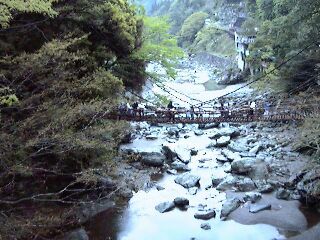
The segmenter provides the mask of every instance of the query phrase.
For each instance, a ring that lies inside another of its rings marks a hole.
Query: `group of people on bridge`
[[[249,102],[246,104],[241,106],[231,103],[226,103],[221,101],[212,105],[208,107],[204,107],[203,104],[197,105],[191,105],[187,107],[174,106],[173,102],[170,100],[166,107],[156,107],[152,105],[143,104],[138,102],[134,102],[131,106],[129,103],[120,103],[118,110],[118,119],[131,118],[141,118],[145,116],[152,116],[156,117],[167,118],[174,121],[176,117],[190,119],[201,119],[207,117],[217,117],[228,118],[240,116],[243,117],[252,118],[255,116],[267,115],[270,114],[270,105],[268,102],[264,102],[262,106],[257,107],[257,103],[254,101]]]

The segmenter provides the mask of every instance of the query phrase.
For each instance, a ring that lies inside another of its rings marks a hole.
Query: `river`
[[[231,219],[225,220],[220,218],[221,208],[226,199],[226,191],[218,191],[212,184],[212,176],[224,178],[231,175],[230,170],[230,163],[222,163],[217,160],[217,156],[221,155],[221,149],[207,146],[213,140],[209,138],[216,130],[210,129],[199,132],[197,125],[184,126],[180,125],[174,126],[170,125],[150,126],[143,123],[137,130],[135,139],[129,144],[121,145],[121,151],[129,149],[139,152],[160,152],[164,144],[182,155],[189,154],[191,150],[196,150],[196,154],[190,157],[190,163],[188,163],[189,173],[200,177],[199,184],[191,191],[175,182],[176,176],[183,173],[174,171],[168,172],[159,170],[157,174],[152,175],[151,179],[154,184],[146,189],[135,192],[129,202],[120,204],[115,208],[97,216],[90,224],[91,238],[97,240],[113,239],[126,240],[185,240],[189,239],[210,240],[260,240],[283,239],[291,235],[296,235],[300,226],[295,225],[307,225],[308,216],[301,213],[296,205],[292,206],[286,205],[289,201],[277,202],[272,207],[272,212],[278,213],[284,218],[286,213],[280,213],[286,209],[291,212],[296,220],[293,224],[294,229],[286,228],[286,219],[278,219],[276,224],[261,224],[261,223],[245,225]],[[208,70],[204,66],[178,71],[178,76],[174,82],[164,82],[164,86],[174,95],[178,95],[178,99],[171,99],[179,105],[185,105],[187,101],[191,101],[189,97],[203,101],[222,95],[243,85],[236,85],[225,88],[217,85],[210,79]],[[161,213],[154,208],[160,203],[173,201],[177,197],[183,197],[189,199],[189,206],[184,209],[175,208],[169,212]],[[209,211],[213,209],[218,215],[208,220],[201,220],[194,217],[196,213]],[[150,97],[155,93],[172,96],[150,82],[151,93],[145,88],[144,97]],[[249,125],[236,127],[243,133],[239,138],[246,138],[251,132]],[[242,90],[242,94],[249,94],[252,90],[246,88]],[[146,140],[147,135],[155,136],[154,140]],[[178,131],[178,134],[170,135],[169,131]],[[202,223],[206,223],[207,229],[203,229]],[[189,82],[190,73],[193,77],[193,81]],[[245,203],[239,208],[247,208]],[[228,123],[221,127],[229,128]],[[318,215],[312,218],[320,220]],[[269,194],[261,197],[268,198]],[[269,152],[265,151],[263,157]]]

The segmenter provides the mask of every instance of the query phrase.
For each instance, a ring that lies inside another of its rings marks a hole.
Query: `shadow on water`
[[[124,202],[120,203],[115,207],[110,209],[97,215],[88,222],[85,227],[89,235],[89,239],[96,240],[113,240],[117,239],[117,234],[118,236],[119,229],[122,224],[124,211],[125,211],[128,204]]]

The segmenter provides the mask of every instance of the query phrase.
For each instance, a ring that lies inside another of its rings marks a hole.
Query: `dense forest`
[[[137,1],[115,0],[0,0],[0,198],[0,239],[36,239],[41,236],[49,238],[80,224],[71,210],[79,203],[102,199],[115,189],[107,185],[105,177],[111,174],[115,166],[118,147],[130,130],[129,123],[104,119],[105,114],[116,108],[125,98],[125,92],[140,92],[148,77],[155,75],[146,71],[147,63],[156,62],[164,67],[168,75],[175,77],[174,64],[184,56],[184,51],[190,54],[205,52],[222,58],[235,59],[234,38],[230,34],[230,26],[238,16],[246,16],[241,30],[248,33],[255,32],[257,40],[250,46],[249,67],[261,70],[247,77],[246,82],[264,75],[263,80],[256,84],[257,88],[266,90],[278,88],[282,91],[290,91],[300,86],[304,89],[319,81],[320,63],[320,0],[168,0],[157,1],[141,0]],[[320,118],[311,118],[306,121],[299,144],[299,148],[309,151],[319,160],[320,156]],[[147,10],[140,8],[140,4],[145,5]]]
[[[275,80],[278,88],[281,84],[291,84],[295,85],[302,82],[312,76],[316,77],[319,70],[316,64],[319,60],[318,40],[319,38],[319,20],[320,16],[319,11],[320,5],[320,1],[311,1],[261,0],[219,0],[215,1],[203,0],[199,1],[185,0],[166,0],[162,1],[148,1],[148,6],[150,14],[155,15],[167,15],[172,26],[170,31],[177,35],[180,45],[192,52],[208,52],[218,56],[232,56],[235,54],[233,46],[234,42],[233,36],[228,35],[228,30],[234,30],[234,23],[239,19],[244,21],[239,30],[245,34],[255,34],[257,38],[254,44],[250,45],[250,55],[248,60],[252,68],[258,68],[263,66],[267,70],[271,70],[285,59],[290,58],[302,50],[303,52],[280,70],[268,75],[265,81],[269,83]],[[147,1],[137,1],[143,3]]]
[[[4,239],[29,238],[34,235],[49,235],[59,228],[46,226],[61,226],[67,222],[67,214],[58,215],[49,220],[46,216],[56,204],[77,203],[78,199],[94,199],[103,197],[110,189],[104,188],[102,176],[113,170],[111,160],[115,157],[118,144],[128,131],[128,124],[104,120],[103,115],[117,107],[121,100],[125,89],[139,90],[146,79],[145,65],[150,61],[158,61],[170,71],[171,64],[183,53],[176,46],[176,40],[166,32],[168,24],[164,19],[161,25],[153,25],[138,8],[123,0],[95,1],[78,0],[73,1],[37,0],[28,1],[14,0],[0,2],[0,50],[0,101],[1,111],[0,156],[1,162],[0,166],[1,206],[5,218],[1,218],[1,234]],[[37,206],[37,210],[29,211],[33,206]],[[75,192],[79,188],[87,190]]]

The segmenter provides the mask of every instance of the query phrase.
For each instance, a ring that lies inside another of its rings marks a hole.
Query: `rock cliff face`
[[[234,32],[240,28],[247,16],[245,2],[242,0],[219,0],[215,1],[209,0],[194,1],[188,0],[154,0],[150,1],[144,0],[139,1],[146,8],[148,15],[160,16],[165,15],[169,16],[169,20],[172,26],[171,30],[177,37],[180,43],[190,54],[196,60],[200,60],[199,62],[214,66],[219,71],[214,74],[219,76],[217,79],[219,84],[225,85],[238,83],[243,81],[243,76],[235,72],[230,75],[230,69],[234,69],[238,70],[236,66],[237,58],[236,59],[237,52],[236,48]],[[189,18],[200,12],[208,15],[203,27],[197,31],[191,42],[186,43],[182,35],[181,30],[186,28],[187,25],[191,30]]]

